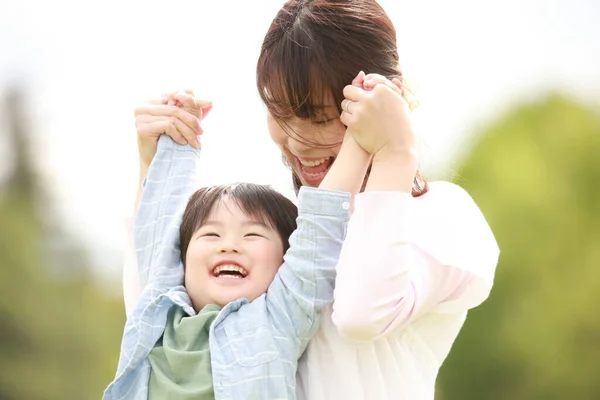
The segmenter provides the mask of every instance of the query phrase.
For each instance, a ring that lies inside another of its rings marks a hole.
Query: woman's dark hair
[[[361,71],[380,74],[390,79],[397,78],[404,83],[400,70],[395,28],[386,13],[375,0],[291,0],[286,2],[274,19],[264,39],[257,65],[257,86],[260,96],[270,112],[290,136],[294,134],[294,139],[306,143],[308,142],[284,127],[286,118],[294,116],[304,119],[317,119],[324,107],[332,98],[340,114],[344,88]],[[426,180],[417,172],[413,185],[413,196],[423,195],[429,189]],[[294,175],[294,186],[299,190],[300,180]],[[318,147],[314,142],[309,144]]]
[[[190,242],[194,234],[204,223],[215,206],[226,197],[235,201],[242,211],[248,215],[259,220],[277,231],[282,239],[284,253],[289,247],[289,237],[296,228],[296,220],[298,213],[296,205],[284,196],[268,186],[249,183],[236,183],[236,184],[216,186],[198,189],[191,197],[184,212],[180,230],[181,259],[185,267],[185,257]]]

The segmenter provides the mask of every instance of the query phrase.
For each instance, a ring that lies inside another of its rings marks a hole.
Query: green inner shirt
[[[162,400],[175,399],[214,400],[214,396],[211,365],[209,346],[209,334],[210,326],[221,309],[215,305],[207,305],[195,316],[188,316],[180,306],[172,306],[168,313],[164,334],[149,353],[149,359],[151,367],[149,386],[149,400],[158,399]]]

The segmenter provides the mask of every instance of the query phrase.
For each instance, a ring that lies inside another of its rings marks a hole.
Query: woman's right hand
[[[344,88],[344,99],[341,105],[343,111],[340,118],[354,136],[357,142],[368,152],[372,154],[377,158],[381,150],[393,151],[399,154],[411,154],[414,146],[414,135],[410,120],[410,111],[407,103],[402,96],[402,92],[397,83],[391,81],[380,75],[372,74],[365,76],[361,73],[354,81],[361,80],[363,88],[359,87],[354,82]]]
[[[145,167],[149,166],[156,152],[159,136],[166,133],[176,142],[183,145],[188,143],[195,147],[200,147],[199,137],[203,132],[200,123],[212,108],[211,101],[197,100],[192,91],[166,93],[159,99],[149,101],[136,108],[134,113],[138,140],[138,148],[141,164]]]

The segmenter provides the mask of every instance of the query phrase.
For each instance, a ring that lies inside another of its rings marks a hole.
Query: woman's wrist
[[[142,161],[140,161],[139,166],[139,182],[141,185],[146,178],[148,174],[149,169],[150,165]]]
[[[149,165],[144,162],[140,160],[139,167],[139,173],[138,188],[137,188],[133,214],[135,216],[137,212],[143,191],[144,182],[147,177],[149,169]]]
[[[398,191],[411,193],[414,179],[417,169],[418,160],[414,150],[403,149],[393,150],[385,147],[374,155],[371,171],[365,191]]]
[[[415,149],[411,146],[404,143],[396,144],[388,143],[382,148],[374,154],[374,162],[393,162],[411,164],[417,164],[417,157]]]
[[[154,140],[142,137],[138,135],[138,143],[137,141],[138,153],[140,162],[140,166],[144,166],[147,170],[153,159],[157,151],[158,144],[158,140]]]

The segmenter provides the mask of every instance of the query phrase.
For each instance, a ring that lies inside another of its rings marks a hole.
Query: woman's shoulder
[[[449,205],[465,203],[475,203],[469,193],[462,187],[454,183],[447,181],[433,181],[428,183],[429,189],[423,196],[417,197],[429,202],[433,202],[436,204],[444,205]]]
[[[436,217],[443,217],[444,220],[454,220],[457,218],[473,218],[480,219],[484,218],[479,207],[469,193],[462,187],[454,183],[446,181],[429,182],[429,190],[422,196],[415,198],[416,203],[420,204],[421,211]]]
[[[493,271],[499,252],[498,245],[491,229],[484,215],[469,193],[457,184],[445,181],[436,181],[429,183],[429,191],[420,197],[416,198],[419,230],[420,234],[419,240],[427,244],[433,253],[439,254],[444,263],[460,266],[471,265],[465,269],[475,270],[479,269],[476,265],[488,266],[489,271]]]

